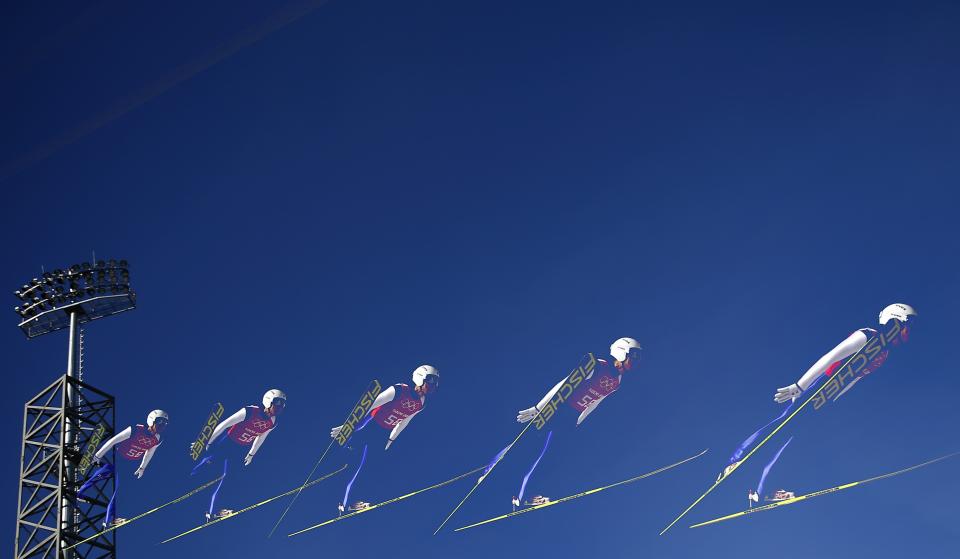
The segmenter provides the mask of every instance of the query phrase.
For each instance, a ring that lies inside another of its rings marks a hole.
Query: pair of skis
[[[778,507],[796,503],[805,500],[837,492],[857,486],[893,477],[945,460],[960,454],[959,451],[915,465],[892,472],[814,492],[756,507],[693,525],[689,528],[696,528],[713,524],[754,513],[773,509]]]
[[[537,510],[579,498],[598,493],[616,487],[628,484],[650,477],[686,463],[702,456],[709,451],[705,449],[699,453],[674,463],[641,475],[600,487],[582,492],[558,499],[535,505],[455,529],[454,531],[462,531],[515,516],[528,513]]]
[[[288,534],[288,538],[294,536],[328,525],[365,513],[369,512],[375,509],[395,503],[404,500],[422,493],[442,487],[462,479],[483,470],[485,466],[481,466],[472,470],[445,481],[399,496],[377,504],[336,517],[301,530]]]

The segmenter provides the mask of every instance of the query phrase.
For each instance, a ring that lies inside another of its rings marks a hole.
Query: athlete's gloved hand
[[[801,388],[796,383],[789,386],[780,388],[778,388],[774,398],[777,403],[783,403],[789,400],[795,400],[802,392]]]
[[[143,478],[142,477],[146,469],[142,466],[136,470],[134,474],[137,479]]]
[[[343,426],[341,425],[342,426],[338,426],[331,429],[330,434],[331,438],[336,438],[339,434],[341,431]]]
[[[518,412],[517,421],[520,423],[526,423],[530,421],[535,417],[536,417],[540,410],[535,406]]]
[[[578,417],[576,424],[579,426],[596,408],[600,402],[603,398],[591,401],[585,408]]]
[[[254,455],[251,454],[247,454],[244,459],[244,465],[247,466],[253,461]]]

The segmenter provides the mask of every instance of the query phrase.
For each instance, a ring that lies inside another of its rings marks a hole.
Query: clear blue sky
[[[854,329],[872,325],[886,303],[914,304],[922,318],[909,345],[831,409],[801,417],[766,487],[810,491],[886,472],[959,449],[954,319],[960,313],[957,217],[960,131],[960,7],[951,2],[771,3],[477,2],[334,0],[170,89],[153,85],[262,24],[275,7],[223,1],[165,7],[106,0],[86,6],[9,5],[2,20],[0,163],[4,196],[2,283],[10,310],[0,341],[8,384],[2,495],[7,539],[13,536],[22,403],[65,368],[66,336],[27,341],[16,329],[14,288],[40,271],[96,255],[130,259],[139,309],[88,328],[86,379],[117,396],[120,424],[139,422],[156,406],[172,413],[167,438],[141,482],[124,479],[119,511],[128,517],[195,486],[186,449],[216,400],[234,411],[276,386],[290,394],[288,412],[224,505],[235,509],[300,483],[345,412],[370,378],[401,382],[422,362],[440,367],[443,387],[366,480],[364,500],[381,500],[452,476],[486,461],[516,434],[515,411],[531,405],[588,351],[604,351],[617,336],[636,336],[646,349],[643,365],[579,430],[575,451],[545,457],[534,490],[556,497],[636,475],[710,447],[699,461],[633,485],[465,533],[429,534],[469,488],[463,483],[297,538],[264,538],[282,507],[266,507],[169,545],[154,544],[200,521],[205,498],[197,498],[120,531],[121,557],[377,555],[375,541],[400,547],[396,556],[487,558],[494,556],[720,557],[776,551],[778,557],[943,557],[957,553],[958,461],[720,526],[656,534],[711,483],[740,439],[778,412],[771,395]],[[451,523],[457,526],[503,512],[523,473],[525,448],[499,468]],[[689,516],[692,522],[739,510],[777,444],[771,444]],[[333,515],[345,476],[305,492],[284,525],[292,531]],[[110,120],[101,117],[139,97],[144,102]]]

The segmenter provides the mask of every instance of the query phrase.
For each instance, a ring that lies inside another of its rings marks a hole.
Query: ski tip
[[[303,534],[317,527],[315,526],[311,527],[310,527],[299,530],[293,532],[288,534],[287,537],[292,537]]]
[[[671,528],[681,519],[677,519],[665,528],[659,533],[659,536],[664,536],[667,532],[671,530]]]

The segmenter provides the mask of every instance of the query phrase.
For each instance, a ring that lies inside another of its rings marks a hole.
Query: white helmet
[[[416,387],[420,387],[426,383],[428,388],[428,392],[433,392],[439,387],[439,371],[434,367],[430,365],[421,365],[412,372],[412,379]]]
[[[891,319],[896,319],[905,324],[909,319],[910,316],[917,316],[916,311],[910,306],[905,304],[897,303],[888,306],[882,310],[879,316],[879,323],[884,326]]]
[[[153,427],[157,420],[160,419],[165,422],[169,423],[169,417],[168,413],[161,409],[157,409],[150,412],[147,417],[147,427]]]
[[[638,360],[640,356],[641,347],[638,341],[632,338],[626,337],[622,337],[614,342],[610,347],[610,355],[614,357],[617,361],[623,362],[627,360],[628,355]]]
[[[287,398],[286,394],[282,391],[278,389],[271,389],[264,394],[262,402],[265,410],[270,407],[275,399],[282,399],[285,405]]]

